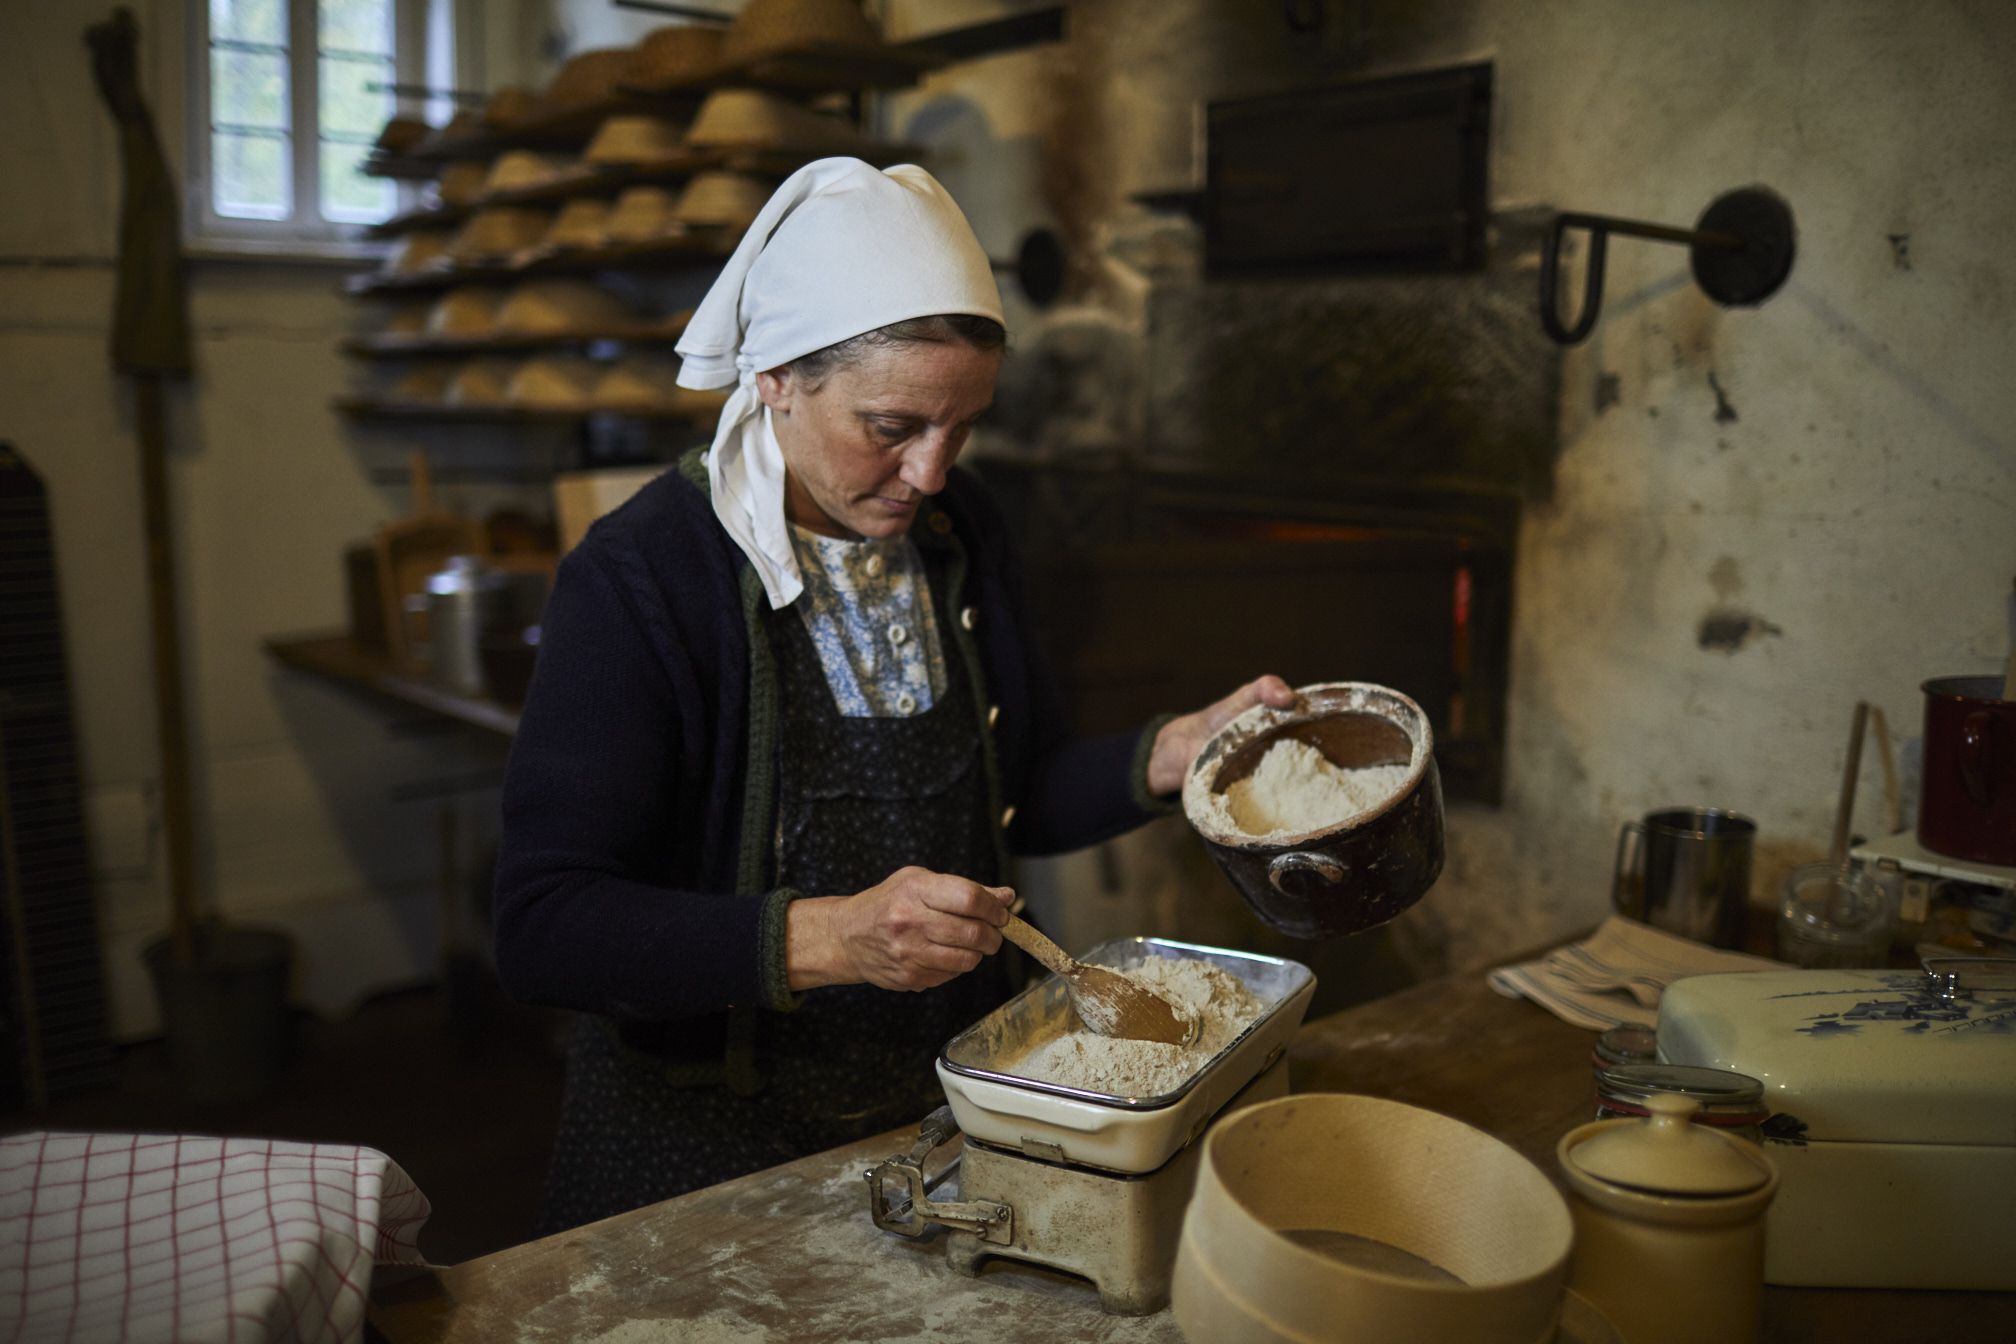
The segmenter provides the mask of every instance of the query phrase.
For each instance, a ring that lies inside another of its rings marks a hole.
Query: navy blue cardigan
[[[594,527],[562,563],[545,616],[539,657],[508,766],[494,916],[497,968],[514,997],[646,1023],[724,1016],[729,1008],[787,1010],[797,1002],[784,980],[784,908],[801,893],[773,887],[776,752],[775,678],[762,628],[767,602],[752,568],[712,514],[703,459],[695,451]],[[1068,741],[1056,693],[1032,641],[1004,522],[976,478],[955,469],[944,492],[923,504],[911,532],[919,547],[946,552],[953,610],[939,612],[940,636],[957,639],[974,674],[989,776],[1001,853],[1051,854],[1105,840],[1168,808],[1145,793],[1145,761],[1158,722],[1137,733]]]

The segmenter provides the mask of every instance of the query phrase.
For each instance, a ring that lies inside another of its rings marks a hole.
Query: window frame
[[[227,216],[215,211],[212,193],[211,36],[208,0],[185,0],[186,162],[183,208],[186,238],[196,253],[347,258],[369,257],[375,249],[365,238],[369,225],[326,220],[321,214],[319,92],[319,0],[284,0],[288,19],[289,129],[292,211],[290,218],[273,220]],[[430,68],[440,68],[427,51],[428,38],[436,31],[431,11],[437,6],[459,9],[451,0],[392,0],[393,79],[402,86],[425,86]],[[391,103],[394,114],[416,115],[429,105],[430,99],[395,93]],[[395,213],[416,200],[413,184],[395,180]],[[459,53],[450,53],[446,68],[461,72]],[[459,47],[463,26],[458,21],[451,30]]]

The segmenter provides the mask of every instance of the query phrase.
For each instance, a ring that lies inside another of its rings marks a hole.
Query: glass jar
[[[1848,968],[1886,965],[1896,913],[1883,890],[1860,868],[1822,862],[1798,867],[1786,878],[1778,925],[1777,948],[1779,958],[1802,968]]]
[[[1651,1064],[1657,1062],[1656,1033],[1652,1027],[1633,1024],[1625,1024],[1605,1030],[1597,1039],[1592,1058],[1594,1069],[1599,1074],[1606,1069],[1628,1064]]]
[[[1598,1072],[1596,1118],[1642,1117],[1651,1113],[1646,1101],[1654,1095],[1669,1094],[1691,1099],[1700,1105],[1692,1121],[1761,1144],[1761,1126],[1771,1113],[1764,1101],[1763,1085],[1757,1078],[1727,1070],[1664,1064],[1627,1064]]]

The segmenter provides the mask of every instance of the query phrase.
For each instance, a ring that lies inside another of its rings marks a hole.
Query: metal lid
[[[1671,1094],[1693,1100],[1707,1118],[1736,1111],[1748,1115],[1764,1111],[1763,1083],[1754,1077],[1731,1071],[1702,1067],[1660,1064],[1624,1064],[1601,1070],[1597,1076],[1597,1089],[1602,1099],[1632,1103],[1635,1108],[1648,1109],[1651,1097]]]
[[[467,554],[458,554],[446,558],[441,569],[427,576],[423,583],[427,593],[445,596],[500,585],[503,581],[502,577],[489,569],[481,557]]]
[[[1663,1092],[1647,1099],[1647,1119],[1615,1122],[1569,1150],[1565,1156],[1583,1173],[1609,1183],[1660,1194],[1711,1197],[1741,1194],[1766,1184],[1770,1174],[1740,1152],[1731,1139],[1691,1123],[1700,1103],[1688,1097]]]

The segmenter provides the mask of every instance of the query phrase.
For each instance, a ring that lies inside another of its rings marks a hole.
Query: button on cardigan
[[[725,1048],[731,1082],[756,1033],[728,1022],[730,1009],[788,1011],[795,1002],[784,973],[784,912],[801,893],[776,886],[773,842],[778,728],[775,671],[759,628],[763,586],[712,513],[703,459],[696,450],[595,526],[562,563],[544,619],[541,649],[507,770],[494,914],[496,963],[506,989],[520,999],[607,1015],[620,1026],[685,1021],[688,1027],[659,1034],[672,1052],[697,1041],[718,1069]],[[1070,740],[1054,687],[1034,647],[1007,530],[977,478],[955,468],[945,490],[922,506],[910,534],[920,547],[949,550],[951,603],[978,612],[977,620],[944,623],[943,636],[959,640],[979,715],[997,715],[981,739],[1001,853],[1046,854],[1084,847],[1128,830],[1174,805],[1145,793],[1145,764],[1159,720],[1139,732]],[[708,1060],[688,1058],[704,1078]]]

